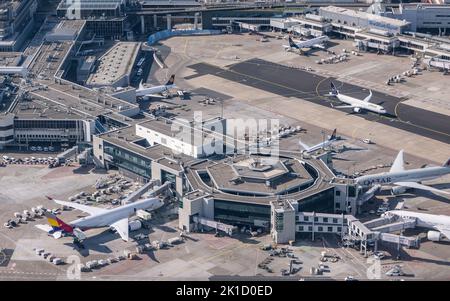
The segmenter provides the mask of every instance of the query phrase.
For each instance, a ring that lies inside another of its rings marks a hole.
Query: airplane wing
[[[143,97],[154,98],[162,99],[165,97],[161,94],[147,94]]]
[[[348,105],[334,106],[332,103],[332,107],[334,108],[341,109],[353,108],[356,108],[356,106]]]
[[[56,239],[58,239],[62,237],[62,231],[58,231],[52,232],[53,230],[53,229],[50,225],[46,224],[37,224],[39,225],[35,225],[35,227],[43,231],[44,231],[49,234],[52,233],[52,234],[51,235]]]
[[[450,240],[450,228],[445,228],[445,227],[440,225],[437,225],[433,227],[440,232]]]
[[[324,50],[326,47],[324,45],[320,44],[315,44],[311,47],[318,48]]]
[[[404,165],[403,154],[403,150],[400,150],[400,151],[397,156],[391,167],[390,172],[397,172],[404,171]]]
[[[366,98],[363,99],[363,101],[367,102],[371,102],[370,101],[372,97],[372,92],[373,91],[369,90],[370,93],[369,94]]]
[[[111,227],[113,227],[121,237],[124,241],[128,241],[129,237],[129,227],[128,218],[124,218],[112,224]]]
[[[395,185],[403,186],[411,188],[423,190],[428,191],[435,193],[438,193],[450,195],[450,192],[438,189],[425,185],[414,182],[396,182]]]
[[[58,204],[76,209],[80,210],[89,214],[89,215],[93,215],[103,213],[109,210],[101,208],[96,207],[83,205],[75,203],[68,202],[56,200],[53,200]]]
[[[38,224],[34,226],[39,229],[48,233],[54,229],[49,225],[47,224]]]

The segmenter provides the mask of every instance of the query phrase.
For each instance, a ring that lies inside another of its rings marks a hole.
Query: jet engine
[[[407,189],[407,187],[401,186],[396,186],[391,189],[391,194],[393,195],[397,195],[405,193]]]
[[[130,222],[129,223],[129,231],[134,231],[139,229],[142,228],[142,224],[141,221],[137,220],[135,220]]]
[[[443,235],[438,231],[428,231],[427,235],[427,239],[431,241],[435,241],[437,242],[442,240],[443,239]]]
[[[361,110],[362,109],[358,107],[354,107],[356,108],[353,108],[353,110],[355,113],[359,113]]]

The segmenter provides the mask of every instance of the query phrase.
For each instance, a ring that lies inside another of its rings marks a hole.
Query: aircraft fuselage
[[[364,187],[371,186],[376,184],[385,185],[390,185],[397,182],[416,182],[435,179],[450,173],[450,168],[446,167],[429,167],[425,168],[415,169],[396,172],[388,172],[358,177],[355,182],[359,185]]]
[[[105,212],[81,218],[74,221],[70,223],[70,225],[77,228],[84,229],[103,227],[109,226],[115,222],[124,218],[127,218],[136,213],[136,211],[141,209],[154,210],[162,206],[163,202],[157,198],[151,198],[135,202],[112,209],[105,211]]]

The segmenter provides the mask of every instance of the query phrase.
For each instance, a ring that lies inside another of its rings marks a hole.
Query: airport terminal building
[[[94,162],[98,168],[116,169],[126,176],[142,182],[158,180],[162,183],[169,182],[171,192],[179,204],[180,228],[190,231],[201,225],[232,232],[235,226],[258,228],[273,232],[283,242],[287,236],[280,231],[293,227],[295,233],[308,230],[297,225],[296,218],[283,218],[283,223],[288,223],[281,228],[273,218],[278,202],[291,202],[298,212],[319,212],[329,214],[355,214],[358,210],[360,193],[352,182],[338,181],[329,166],[328,153],[320,151],[308,157],[281,151],[275,158],[260,152],[241,152],[241,145],[218,130],[227,129],[228,121],[218,117],[203,121],[198,132],[194,120],[181,122],[174,118],[143,113],[137,104],[119,99],[97,90],[87,88],[64,79],[71,60],[78,55],[76,50],[85,31],[86,21],[66,20],[43,36],[42,46],[30,70],[36,79],[34,85],[27,85],[18,93],[11,93],[13,97],[0,113],[0,143],[5,147],[28,147],[42,143],[78,145],[83,143],[92,145]],[[190,140],[174,131],[181,125],[189,134]],[[339,231],[338,223],[331,228],[333,233]],[[122,69],[119,63],[116,69]]]
[[[404,20],[410,23],[410,30],[416,32],[432,32],[441,35],[447,35],[450,31],[450,4],[443,4],[439,5],[426,3],[401,3],[398,8],[393,8],[389,10],[385,10],[379,14],[384,16],[400,20]]]
[[[125,175],[143,182],[154,180],[171,183],[171,191],[178,200],[179,206],[179,227],[187,231],[194,231],[201,225],[219,229],[231,234],[235,226],[246,227],[268,231],[275,225],[271,220],[272,203],[283,201],[297,202],[296,209],[301,212],[344,213],[356,214],[360,192],[350,183],[339,183],[333,180],[335,176],[326,163],[327,154],[322,153],[317,157],[313,156],[306,158],[282,152],[277,158],[258,154],[236,154],[234,149],[222,139],[216,138],[214,143],[224,149],[229,151],[228,155],[214,153],[211,149],[211,140],[198,144],[180,140],[171,133],[174,120],[159,117],[93,136],[93,150],[96,164],[100,167],[108,169],[117,169]],[[214,118],[203,123],[204,130],[211,131],[218,122],[227,123],[224,119]],[[302,232],[298,226],[296,232]],[[333,228],[333,233],[339,229]]]
[[[417,20],[425,20],[418,16],[416,21],[409,18],[394,18],[392,14],[387,15],[382,13],[380,15],[333,6],[319,8],[318,15],[310,14],[284,18],[272,18],[270,22],[272,29],[307,36],[334,35],[340,37],[353,39],[355,47],[362,51],[375,51],[390,54],[398,52],[415,53],[422,55],[428,60],[431,67],[448,70],[450,65],[450,43],[447,39],[414,32],[419,26]],[[429,10],[443,18],[445,17],[446,6],[444,5],[441,10]],[[420,4],[413,13],[418,14]],[[425,19],[435,19],[433,16]],[[429,6],[424,5],[424,9]]]

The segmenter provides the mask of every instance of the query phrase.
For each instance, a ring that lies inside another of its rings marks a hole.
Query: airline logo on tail
[[[175,75],[173,74],[165,85],[167,86],[175,84],[174,83]]]
[[[291,37],[289,36],[288,40],[289,42],[289,46],[292,48],[298,48],[298,47],[293,41]]]
[[[336,133],[337,129],[334,129],[333,133],[332,134],[329,139],[329,141],[336,140]]]
[[[446,167],[450,167],[450,158],[449,158],[446,163],[445,162],[443,166]]]
[[[339,92],[333,82],[330,83],[331,87],[330,95],[334,95],[334,96],[339,94]]]
[[[44,213],[47,218],[47,220],[49,224],[52,228],[54,232],[61,231],[68,233],[73,233],[73,227],[67,224],[58,218],[53,214],[48,212],[46,212]]]

